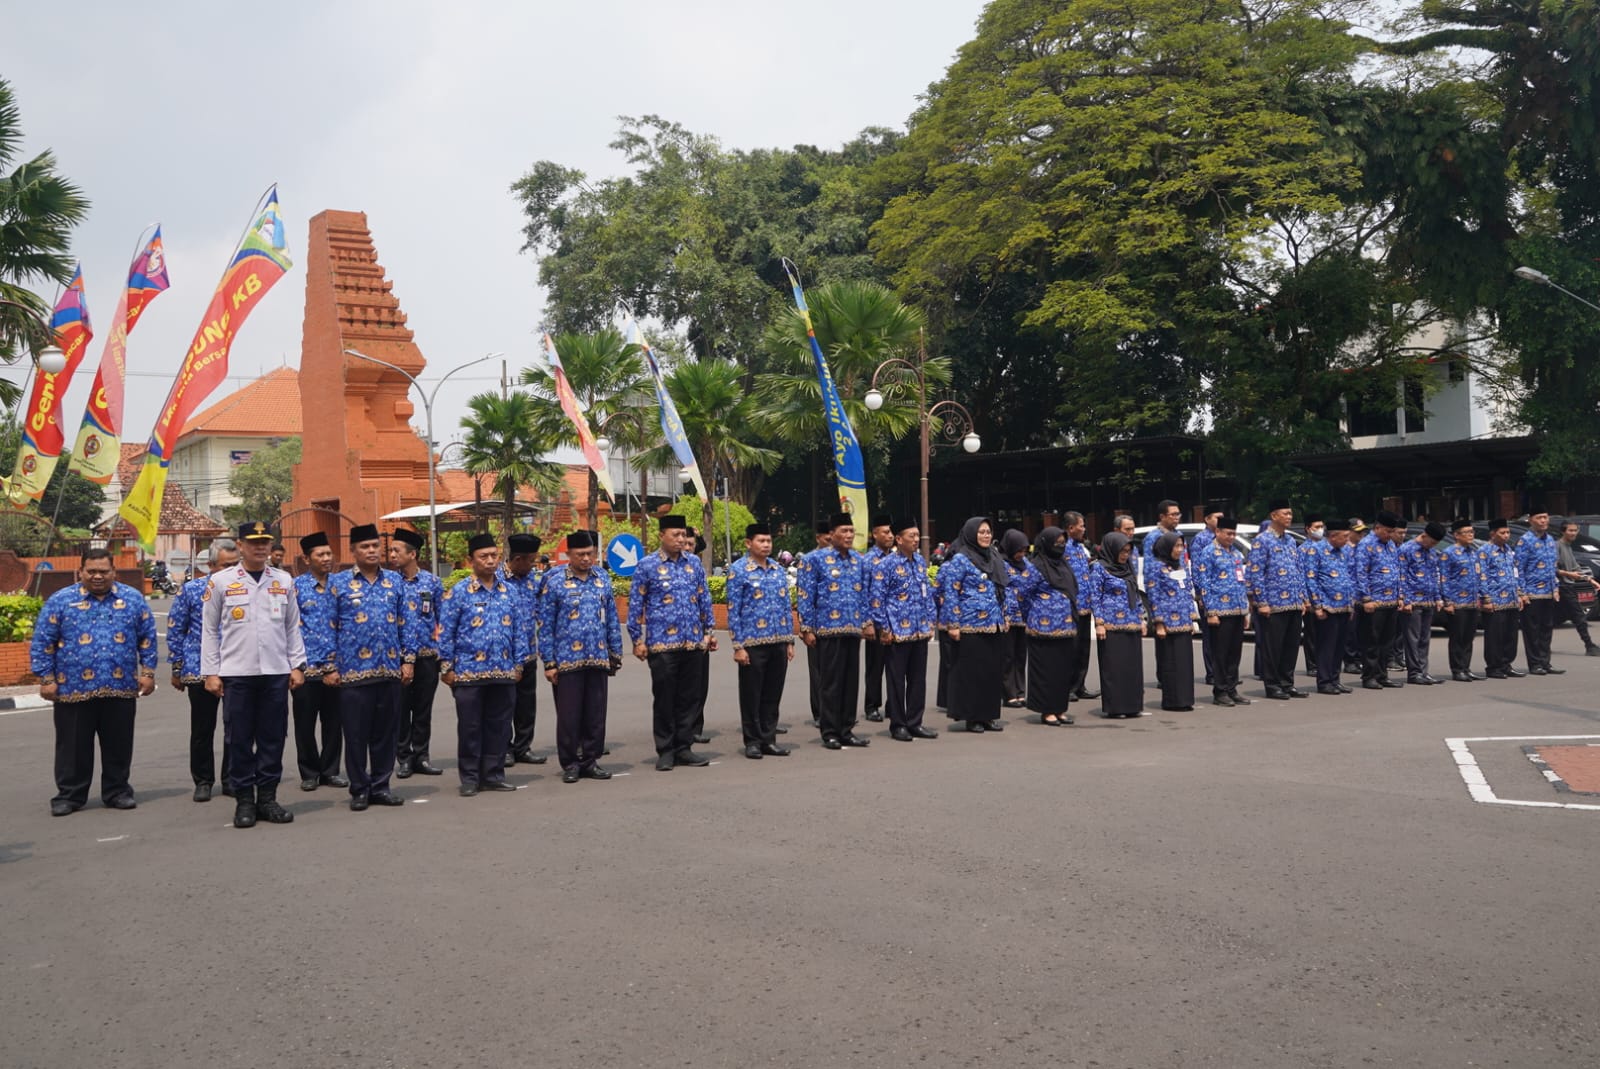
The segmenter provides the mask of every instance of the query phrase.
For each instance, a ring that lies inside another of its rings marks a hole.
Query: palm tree
[[[505,508],[505,532],[508,536],[513,528],[515,493],[520,486],[530,486],[542,497],[555,497],[565,485],[565,466],[540,458],[556,444],[536,429],[540,403],[523,391],[512,391],[504,396],[494,392],[481,393],[468,400],[469,414],[463,420],[463,465],[470,474],[495,474],[494,492],[503,500]]]
[[[655,437],[649,431],[654,395],[640,350],[612,328],[589,334],[563,334],[553,338],[569,383],[585,409],[592,433],[609,438],[616,445],[633,451]],[[524,368],[520,379],[540,402],[534,419],[537,430],[558,445],[578,446],[578,434],[558,404],[553,373],[543,364]],[[587,503],[589,529],[598,528],[597,513],[600,489],[597,477],[591,470]]]
[[[36,352],[49,344],[50,304],[23,286],[47,281],[66,286],[71,278],[74,263],[68,253],[70,232],[86,215],[90,204],[77,187],[56,173],[56,159],[48,149],[8,173],[22,142],[20,115],[9,83],[0,79],[0,360],[11,364],[26,351]],[[0,380],[0,401],[9,406],[17,403],[18,385]]]
[[[702,474],[710,475],[706,465],[727,475],[732,499],[748,505],[759,490],[760,477],[776,468],[783,461],[781,452],[755,444],[752,422],[757,407],[742,387],[743,369],[732,361],[712,359],[677,363],[665,376],[667,389],[676,406],[688,440],[702,466]],[[670,446],[663,444],[640,455],[635,462],[638,466],[657,469],[674,467],[678,464]],[[702,532],[712,530],[710,498],[703,503]]]

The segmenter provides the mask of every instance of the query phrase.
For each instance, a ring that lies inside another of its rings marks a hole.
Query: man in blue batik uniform
[[[746,526],[746,554],[729,566],[726,590],[729,629],[738,675],[738,688],[745,757],[789,756],[789,749],[776,744],[778,714],[789,662],[794,658],[794,624],[786,570],[771,560],[772,541],[770,528],[764,524]]]
[[[864,718],[869,721],[880,722],[884,720],[883,706],[884,702],[883,689],[886,661],[886,648],[877,642],[867,642],[864,654],[865,671]],[[869,569],[874,563],[894,553],[896,536],[892,528],[894,520],[887,513],[872,516],[869,532],[871,543],[863,556]]]
[[[201,622],[202,597],[209,582],[209,575],[194,578],[185,584],[169,608],[167,638],[173,688],[186,691],[190,712],[190,771],[195,787],[193,798],[195,802],[208,802],[212,797],[216,768],[214,754],[215,735],[220,699],[206,690],[200,664],[202,631]],[[233,539],[218,539],[210,546],[210,573],[237,565],[239,554]],[[223,744],[221,771],[224,796],[231,796],[228,748]]]
[[[632,578],[627,626],[637,658],[650,664],[653,699],[653,725],[658,771],[670,771],[678,765],[706,766],[710,759],[693,751],[694,721],[702,687],[703,650],[715,651],[714,619],[706,576],[698,558],[685,551],[692,544],[683,515],[668,515],[659,519],[661,548],[642,559]]]
[[[1348,557],[1344,551],[1350,537],[1349,522],[1336,517],[1324,522],[1322,539],[1308,543],[1302,550],[1307,553],[1308,571],[1307,583],[1309,599],[1316,619],[1316,664],[1318,693],[1328,695],[1350,693],[1352,689],[1339,682],[1340,670],[1353,621],[1355,590]]]
[[[1448,656],[1453,681],[1474,682],[1483,678],[1471,672],[1472,651],[1476,635],[1482,597],[1481,567],[1475,543],[1473,524],[1468,517],[1458,517],[1451,525],[1452,545],[1441,554],[1441,592],[1444,610],[1447,616]]]
[[[891,737],[897,741],[937,738],[937,732],[923,726],[926,698],[926,673],[929,642],[937,627],[937,613],[933,590],[927,576],[927,565],[918,551],[921,533],[916,523],[908,520],[894,523],[895,545],[893,551],[872,563],[868,586],[869,616],[880,642],[885,648]]]
[[[1479,550],[1479,571],[1482,588],[1481,610],[1484,614],[1484,652],[1487,678],[1518,678],[1528,675],[1511,664],[1516,659],[1519,615],[1528,602],[1509,541],[1509,525],[1502,517],[1489,522],[1489,542]]]
[[[1305,562],[1287,529],[1293,518],[1292,508],[1286,499],[1269,502],[1269,528],[1258,535],[1248,560],[1247,583],[1252,602],[1260,615],[1261,627],[1256,637],[1261,653],[1261,666],[1267,697],[1273,699],[1303,698],[1309,696],[1294,686],[1294,670],[1298,660],[1302,614],[1308,605]]]
[[[474,575],[460,581],[442,596],[438,633],[441,679],[453,691],[457,715],[459,794],[468,798],[482,791],[512,791],[516,788],[504,780],[506,751],[503,740],[508,736],[516,701],[516,685],[526,667],[535,621],[523,615],[521,599],[498,571],[500,553],[493,535],[477,534],[468,541],[469,561]]]
[[[85,806],[94,773],[95,739],[99,738],[101,758],[101,797],[107,809],[136,809],[136,801],[129,781],[133,744],[136,698],[153,694],[158,653],[154,619],[143,596],[131,587],[116,581],[111,553],[103,548],[91,548],[82,555],[77,582],[55,593],[44,603],[36,622],[30,653],[30,670],[40,679],[39,696],[53,703],[56,794],[49,805],[52,816],[65,816]]]
[[[1401,608],[1404,619],[1404,645],[1408,683],[1430,685],[1445,682],[1429,675],[1429,648],[1435,615],[1443,606],[1439,552],[1435,548],[1445,539],[1447,532],[1439,522],[1428,522],[1423,533],[1401,546],[1398,554],[1401,577]]]
[[[536,665],[537,645],[531,643],[528,652],[529,660],[515,686],[516,700],[507,749],[506,765],[522,763],[538,765],[546,763],[546,756],[533,754],[531,748],[535,732],[539,678]],[[541,542],[537,536],[519,533],[510,536],[507,542],[507,557],[499,576],[518,598],[524,618],[533,622],[539,615],[538,592],[544,579],[542,573],[534,570]]]
[[[1377,514],[1372,531],[1357,545],[1355,575],[1358,610],[1357,626],[1363,654],[1363,688],[1370,689],[1397,688],[1403,685],[1388,678],[1390,654],[1395,638],[1400,602],[1400,571],[1397,542],[1404,535],[1405,521],[1395,513],[1383,509]]]
[[[538,640],[546,678],[553,686],[556,706],[558,758],[563,768],[563,783],[575,783],[581,778],[608,780],[612,774],[596,763],[605,746],[609,679],[622,665],[624,646],[609,577],[595,566],[599,549],[594,533],[578,530],[567,537],[568,565],[547,572],[542,593]]]
[[[797,573],[798,601],[802,640],[817,651],[821,710],[821,735],[825,748],[837,750],[845,746],[865,747],[870,741],[853,735],[860,669],[860,650],[863,633],[870,641],[875,635],[866,611],[866,560],[853,549],[854,525],[848,513],[835,514],[830,523],[830,546],[802,556]]]
[[[1213,537],[1202,549],[1191,552],[1197,596],[1206,616],[1213,657],[1212,672],[1213,704],[1224,707],[1251,704],[1251,700],[1238,694],[1239,672],[1245,619],[1250,609],[1244,558],[1235,545],[1237,519],[1220,513],[1215,518]]]
[[[1079,610],[1075,622],[1076,630],[1074,682],[1071,692],[1073,700],[1092,700],[1099,697],[1099,692],[1088,688],[1086,682],[1094,641],[1094,633],[1088,599],[1085,595],[1079,599]],[[1091,564],[1091,556],[1083,541],[1086,533],[1086,523],[1082,513],[1070,511],[1063,514],[1062,523],[1067,539],[1064,555],[1073,572],[1080,591],[1087,591],[1088,576]],[[942,630],[938,638],[941,643],[941,678],[946,670],[943,642],[947,641]]]
[[[1515,561],[1526,600],[1520,620],[1529,675],[1563,674],[1565,669],[1554,667],[1551,661],[1552,640],[1559,594],[1558,541],[1549,530],[1549,512],[1538,505],[1529,515],[1529,528],[1515,546]]]
[[[334,601],[331,582],[335,556],[326,533],[318,532],[300,538],[301,551],[311,570],[295,578],[294,587],[299,607],[301,633],[306,652],[305,680],[291,695],[300,789],[307,792],[324,785],[342,789],[348,786],[348,780],[339,772],[343,750],[343,733],[339,713],[339,689],[325,684],[324,677],[335,669]]]
[[[406,640],[416,653],[411,682],[402,687],[395,776],[404,780],[414,773],[433,776],[442,775],[443,770],[432,765],[429,759],[433,705],[440,677],[440,670],[436,636],[444,590],[441,579],[420,567],[420,551],[424,540],[420,534],[410,529],[396,529],[389,547],[389,558],[392,569],[400,575],[404,585]]]

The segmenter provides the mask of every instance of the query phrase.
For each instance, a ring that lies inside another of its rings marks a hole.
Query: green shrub
[[[443,580],[443,588],[447,591],[453,589],[455,585],[464,579],[470,578],[473,574],[471,568],[459,568],[449,573]]]
[[[22,594],[0,595],[0,642],[19,642],[31,640],[36,621],[43,604],[42,598]]]

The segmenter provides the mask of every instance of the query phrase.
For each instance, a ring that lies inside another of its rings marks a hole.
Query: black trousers
[[[1088,671],[1095,640],[1092,615],[1084,612],[1076,617],[1076,646],[1074,652],[1075,675],[1072,690],[1074,694],[1085,689]]]
[[[949,675],[958,654],[957,643],[951,641],[946,631],[940,630],[937,635],[939,662],[936,684],[935,706],[942,710],[947,710],[949,701],[948,688]]]
[[[808,675],[809,703],[812,721],[820,721],[821,701],[816,649],[808,646],[805,651]]]
[[[563,769],[591,770],[604,750],[608,693],[609,671],[603,668],[591,667],[560,673],[554,686],[557,723],[556,727],[558,759]]]
[[[929,639],[914,641],[896,642],[885,647],[884,659],[886,671],[887,709],[891,727],[908,729],[922,727],[925,712]]]
[[[1257,643],[1264,684],[1268,690],[1288,690],[1294,687],[1294,670],[1299,659],[1302,616],[1301,610],[1275,609],[1271,613],[1260,615]]]
[[[291,692],[298,771],[302,780],[320,779],[337,774],[340,768],[343,749],[343,737],[339,710],[340,688],[327,686],[320,678],[307,678],[300,687]],[[321,725],[321,741],[319,746],[317,727]]]
[[[1211,642],[1211,630],[1202,607],[1197,621],[1198,635],[1198,643],[1201,651],[1204,670],[1204,677],[1206,685],[1212,685],[1214,677],[1214,666]]]
[[[1456,608],[1446,615],[1448,635],[1448,661],[1451,672],[1470,672],[1480,610],[1473,608]]]
[[[785,642],[764,644],[746,647],[749,663],[736,666],[742,735],[745,747],[775,744],[779,708],[785,683],[791,645]]]
[[[229,781],[235,792],[261,787],[275,788],[281,779],[288,720],[288,674],[223,677],[224,743],[228,751]]]
[[[1324,618],[1316,620],[1316,681],[1319,687],[1333,686],[1338,684],[1353,621],[1351,611],[1331,612]]]
[[[1556,619],[1557,600],[1550,598],[1531,599],[1521,613],[1521,626],[1527,662],[1530,668],[1538,666],[1549,667],[1551,663],[1551,652],[1554,626]]]
[[[821,738],[842,738],[851,733],[857,721],[856,715],[860,674],[861,638],[856,635],[817,636],[815,646],[818,661]]]
[[[1363,655],[1363,680],[1380,680],[1386,678],[1396,635],[1398,609],[1392,606],[1376,608],[1370,612],[1358,605],[1354,610],[1357,615],[1357,624]]]
[[[699,690],[693,715],[692,730],[692,737],[698,737],[704,734],[705,720],[705,708],[709,695],[709,681],[711,662],[711,655],[709,650],[701,650],[702,663]]]
[[[1516,608],[1503,608],[1484,614],[1484,656],[1487,670],[1493,672],[1503,672],[1511,666],[1516,657],[1520,610]]]
[[[705,661],[702,650],[680,649],[648,654],[652,688],[653,732],[657,754],[674,753],[690,748],[695,734],[694,718],[699,705]]]
[[[1435,619],[1436,610],[1430,607],[1426,608],[1413,606],[1408,614],[1401,614],[1404,624],[1404,645],[1407,676],[1428,674],[1432,627]]]
[[[55,738],[55,776],[57,792],[53,800],[67,801],[80,807],[86,803],[94,774],[95,742],[99,738],[101,765],[101,798],[108,802],[120,796],[132,794],[129,779],[132,759],[136,698],[103,697],[75,702],[56,702],[53,707]]]
[[[403,761],[428,757],[431,738],[432,711],[440,676],[438,656],[434,655],[418,656],[414,665],[412,683],[403,686],[397,740],[397,759]]]
[[[1317,631],[1322,622],[1316,618],[1314,613],[1302,613],[1301,644],[1304,651],[1306,671],[1314,675],[1318,668],[1318,660]]]
[[[884,682],[887,647],[875,640],[865,642],[864,660],[865,664],[864,707],[867,711],[878,711],[884,708]]]
[[[214,749],[217,719],[221,699],[205,690],[204,683],[190,683],[185,686],[190,712],[190,768],[193,783],[211,785],[216,781]],[[223,745],[221,774],[224,783],[229,783],[230,762],[227,747]]]
[[[1557,605],[1556,622],[1568,621],[1572,623],[1582,642],[1586,651],[1595,645],[1589,637],[1587,615],[1588,610],[1577,600],[1582,588],[1562,586],[1560,590],[1560,597]]]
[[[1214,696],[1230,695],[1237,691],[1242,653],[1245,619],[1243,615],[1219,616],[1217,625],[1208,626],[1213,659],[1212,665],[1213,691]]]
[[[340,716],[344,735],[346,775],[350,781],[351,795],[388,791],[396,760],[396,740],[400,718],[401,684],[398,679],[384,679],[353,685],[341,685]]]
[[[527,753],[531,748],[535,732],[537,693],[543,675],[537,670],[537,661],[531,660],[524,664],[522,678],[514,685],[514,707],[512,720],[508,734],[509,742],[507,753],[517,756]]]
[[[516,683],[508,681],[473,684],[458,684],[453,690],[457,718],[458,774],[462,785],[475,785],[502,781],[505,776],[505,747],[493,741],[507,737],[516,704]]]
[[[1007,701],[1023,698],[1026,693],[1027,647],[1027,633],[1024,627],[1009,627],[1002,635],[1003,664],[1002,671],[1002,696]]]

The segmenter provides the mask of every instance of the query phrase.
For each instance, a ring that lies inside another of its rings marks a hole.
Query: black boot
[[[255,801],[255,789],[251,787],[246,787],[235,790],[234,794],[236,805],[233,823],[236,828],[249,828],[255,826],[257,819],[257,809]]]
[[[276,824],[286,824],[293,821],[295,815],[277,803],[277,784],[259,786],[256,792],[257,796],[256,808],[257,814],[261,820]]]

